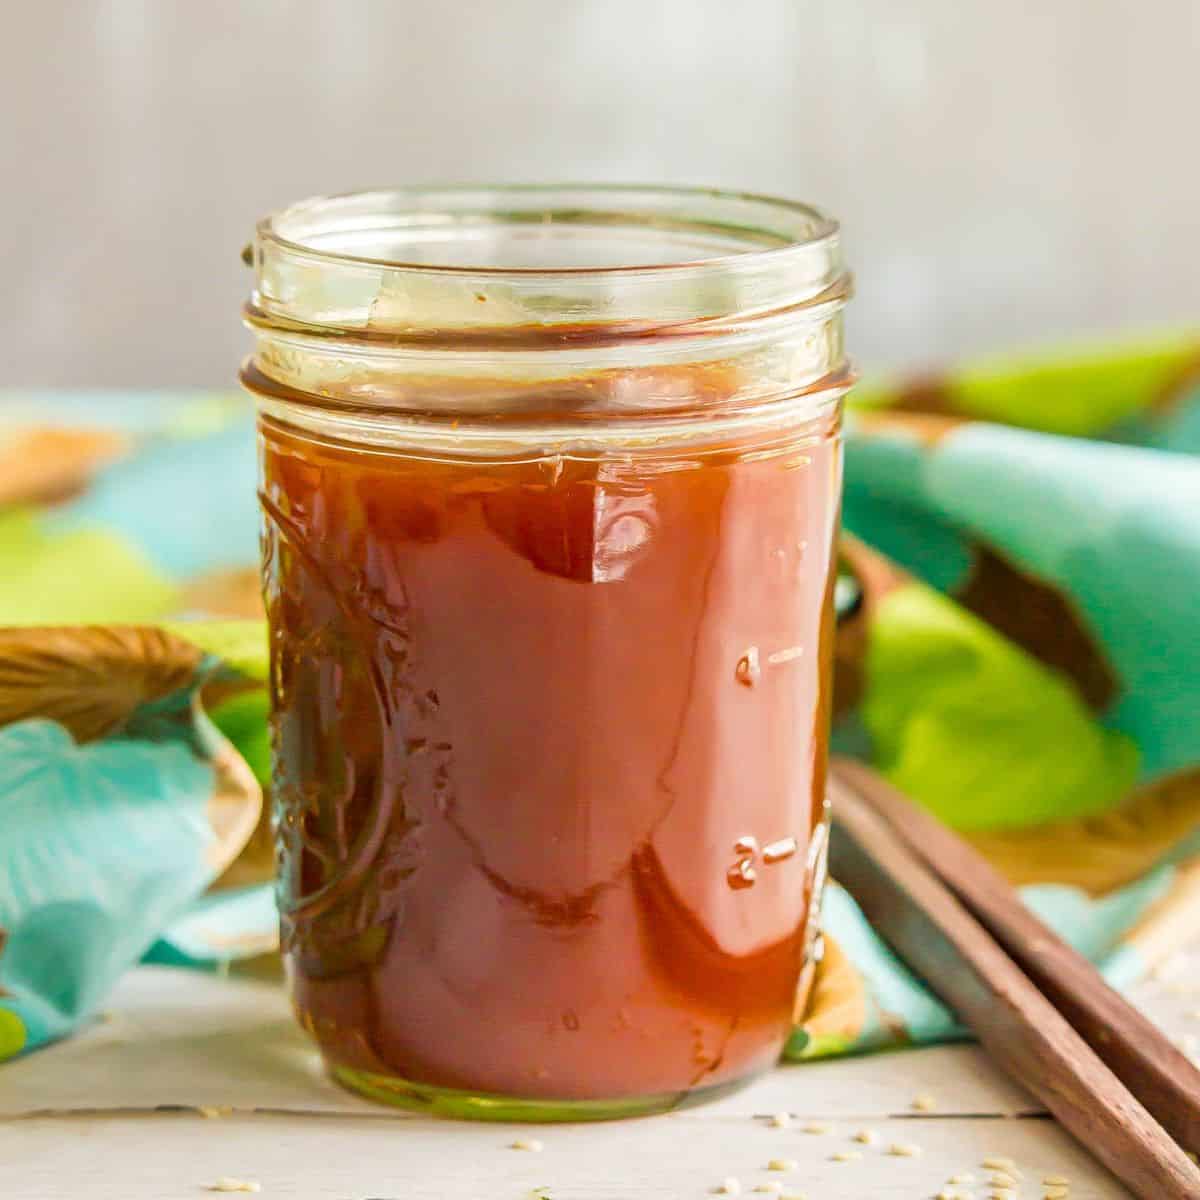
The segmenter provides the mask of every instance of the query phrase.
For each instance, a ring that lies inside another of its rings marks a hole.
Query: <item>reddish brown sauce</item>
[[[773,1063],[790,1029],[810,895],[809,842],[821,813],[832,635],[831,556],[840,480],[833,419],[773,446],[727,445],[672,456],[550,457],[524,462],[441,461],[325,442],[263,419],[262,466],[284,944],[300,1016],[332,1064],[477,1092],[559,1100],[650,1096],[730,1081]]]

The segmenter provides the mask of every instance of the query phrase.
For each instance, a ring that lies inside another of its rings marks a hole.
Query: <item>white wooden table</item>
[[[963,1195],[983,1199],[990,1195],[984,1158],[1011,1157],[1023,1175],[1016,1197],[1042,1197],[1042,1176],[1055,1173],[1071,1179],[1070,1200],[1107,1200],[1128,1195],[973,1046],[944,1047],[781,1068],[748,1089],[708,1106],[636,1121],[534,1128],[439,1121],[372,1107],[330,1084],[293,1021],[280,987],[165,968],[139,968],[122,981],[103,1019],[73,1039],[0,1068],[0,1196],[7,1200],[200,1200],[221,1177],[257,1183],[265,1200],[533,1200],[685,1200],[709,1195],[731,1176],[747,1197],[770,1180],[806,1200],[916,1200],[935,1197],[952,1175],[974,1176]],[[1136,993],[1140,1003],[1191,1050],[1200,1031],[1200,946]],[[771,1158],[795,1159],[799,1166],[786,1174],[764,1169]],[[925,1093],[937,1102],[932,1113],[913,1112],[912,1100]],[[887,1153],[893,1142],[918,1148],[912,1158]],[[517,1138],[539,1140],[542,1151],[512,1149]],[[789,1128],[774,1127],[767,1118],[785,1111],[793,1117]],[[810,1121],[828,1122],[826,1132],[804,1132]],[[861,1130],[876,1136],[870,1145],[853,1140]],[[847,1150],[862,1157],[840,1162],[835,1156]]]

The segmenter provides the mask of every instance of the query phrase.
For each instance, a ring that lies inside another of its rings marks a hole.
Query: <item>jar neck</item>
[[[257,342],[242,379],[267,405],[314,409],[360,424],[399,419],[437,425],[584,427],[600,424],[748,418],[767,405],[822,407],[849,386],[840,315],[851,284],[841,262],[836,225],[812,208],[762,198],[675,189],[470,188],[369,194],[307,202],[261,222],[252,251],[257,282],[245,316]]]

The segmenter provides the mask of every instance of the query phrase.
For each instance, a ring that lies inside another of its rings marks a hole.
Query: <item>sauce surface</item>
[[[272,726],[283,941],[298,1012],[331,1064],[477,1093],[566,1100],[647,1096],[724,1083],[772,1065],[790,1031],[813,884],[810,844],[822,816],[833,629],[831,568],[841,473],[835,418],[774,434],[772,443],[506,462],[442,461],[321,440],[263,417],[260,427],[267,605],[272,637]]]

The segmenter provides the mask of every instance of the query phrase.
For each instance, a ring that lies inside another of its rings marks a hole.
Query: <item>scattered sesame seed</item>
[[[742,1188],[740,1181],[735,1177],[726,1177],[716,1190],[717,1194],[732,1195],[737,1195],[741,1194]]]
[[[522,1138],[511,1142],[509,1148],[515,1150],[533,1152],[541,1152],[544,1148],[544,1144],[541,1140],[534,1138]]]
[[[1069,1178],[1060,1174],[1048,1174],[1043,1176],[1041,1181],[1044,1186],[1069,1186],[1070,1182]]]
[[[1015,1170],[1015,1163],[1013,1159],[1003,1156],[987,1156],[982,1160],[980,1165],[986,1169],[1007,1171],[1011,1173]]]
[[[803,655],[803,647],[799,646],[792,646],[774,652],[769,655],[767,660],[770,665],[781,665],[798,658]]]
[[[908,1143],[892,1143],[888,1149],[887,1154],[898,1157],[919,1157],[922,1151],[918,1146]]]
[[[1064,1185],[1052,1185],[1045,1188],[1043,1194],[1043,1200],[1068,1200],[1070,1188]]]
[[[937,1103],[934,1097],[927,1094],[920,1094],[913,1099],[910,1106],[914,1111],[923,1112],[930,1112],[936,1109]]]
[[[1003,1188],[1010,1188],[1016,1186],[1017,1182],[1017,1178],[1007,1170],[998,1170],[992,1172],[988,1181],[992,1186]]]
[[[990,1200],[1017,1200],[1017,1194],[1012,1188],[1000,1187],[990,1191],[989,1196]]]
[[[758,1193],[770,1193],[777,1194],[782,1192],[783,1185],[777,1181],[766,1181],[766,1182],[756,1185],[753,1190]]]
[[[780,1200],[808,1200],[808,1197],[802,1193],[781,1193]]]
[[[232,1177],[219,1177],[211,1187],[209,1191],[230,1193],[234,1192],[245,1193],[257,1193],[261,1191],[261,1184],[257,1181],[240,1179]]]
[[[830,1133],[832,1127],[828,1122],[810,1121],[803,1126],[803,1131],[807,1134],[821,1135]]]
[[[786,1112],[779,1112],[770,1117],[768,1123],[770,1127],[777,1128],[788,1128],[791,1124],[791,1116]]]
[[[834,1153],[831,1157],[832,1161],[841,1162],[848,1162],[860,1160],[863,1157],[861,1152],[853,1150],[842,1150]]]
[[[959,1173],[949,1178],[947,1182],[951,1185],[973,1185],[976,1181],[976,1177],[970,1173]]]
[[[786,1158],[773,1158],[767,1162],[767,1169],[772,1171],[783,1172],[796,1170],[799,1164],[796,1159]]]
[[[936,1200],[969,1200],[967,1194],[956,1188],[948,1187],[938,1193]]]
[[[872,1145],[876,1143],[877,1139],[877,1134],[872,1130],[868,1129],[864,1129],[857,1132],[853,1135],[853,1140],[859,1144],[868,1145]]]

